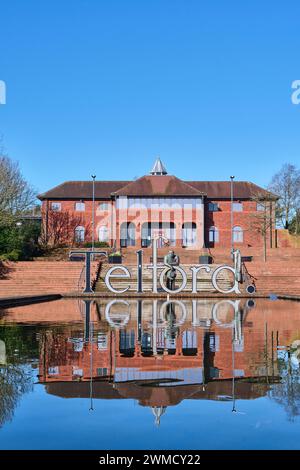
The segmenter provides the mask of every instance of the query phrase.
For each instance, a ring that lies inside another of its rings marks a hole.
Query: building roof
[[[174,176],[168,175],[162,175],[158,176],[148,175],[140,178],[117,191],[116,190],[116,195],[121,196],[154,196],[200,196],[204,194],[194,187]]]
[[[200,191],[206,194],[209,199],[230,199],[231,195],[231,181],[187,181],[188,184],[194,187]],[[255,197],[261,196],[262,198],[266,197],[272,199],[278,199],[278,196],[266,190],[251,182],[243,181],[233,181],[233,193],[234,199],[251,199]]]
[[[232,379],[224,379],[222,380],[214,380],[205,384],[205,389],[199,387],[199,384],[195,385],[178,385],[163,387],[164,386],[155,387],[151,386],[145,382],[133,382],[115,383],[106,381],[97,382],[93,381],[93,398],[100,399],[136,399],[143,406],[172,406],[176,405],[185,399],[199,399],[220,400],[231,399],[232,389]],[[90,398],[90,381],[83,381],[79,382],[71,381],[63,382],[59,381],[45,383],[46,392],[50,394],[66,398]],[[265,396],[270,386],[261,382],[257,383],[248,382],[243,380],[236,380],[235,385],[235,399],[254,399],[260,397]]]
[[[68,181],[63,183],[44,193],[38,195],[39,200],[48,199],[92,199],[93,187],[93,181]],[[95,199],[109,199],[112,193],[127,185],[131,181],[95,181]]]
[[[113,193],[117,196],[147,197],[160,196],[194,197],[206,195],[208,199],[230,199],[230,191],[231,193],[230,181],[184,181],[172,175],[147,175],[132,181],[95,181],[95,199],[110,199]],[[60,200],[67,199],[92,199],[93,185],[93,181],[67,181],[42,194],[38,195],[39,200],[56,199]],[[234,181],[233,186],[233,191],[234,199],[251,199],[256,196],[266,197],[272,199],[278,199],[278,196],[250,182],[240,181]]]

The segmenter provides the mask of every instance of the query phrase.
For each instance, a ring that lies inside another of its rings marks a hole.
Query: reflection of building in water
[[[213,399],[254,398],[265,395],[270,383],[277,381],[276,352],[279,336],[287,336],[286,325],[282,325],[280,331],[272,330],[272,317],[267,323],[257,311],[248,307],[246,300],[198,301],[182,301],[166,302],[162,300],[128,301],[100,302],[97,306],[99,321],[95,321],[95,305],[91,303],[85,305],[82,324],[69,325],[57,332],[50,329],[40,335],[40,361],[39,378],[46,386],[48,392],[67,397],[121,398],[137,399],[140,405],[151,407],[157,424],[168,406],[175,405],[186,399]],[[277,328],[279,324],[277,317],[273,323]]]

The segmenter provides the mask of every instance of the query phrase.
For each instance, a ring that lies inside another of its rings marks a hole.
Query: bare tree
[[[85,237],[88,237],[90,232],[90,225],[86,223],[84,219],[81,215],[77,216],[67,211],[59,211],[49,210],[47,216],[47,227],[43,227],[42,243],[53,247],[57,247],[61,245],[69,244],[73,244],[76,242],[75,235],[75,231],[76,227],[83,226],[85,230]]]
[[[297,209],[300,207],[300,171],[294,164],[287,163],[282,166],[280,171],[274,175],[270,184],[269,189],[275,193],[280,197],[277,207],[277,218],[282,224],[284,228],[288,229],[292,221],[296,214]]]
[[[22,214],[32,208],[36,199],[35,192],[28,182],[24,178],[17,163],[13,161],[5,154],[0,141],[0,227],[9,225],[15,221],[21,213]]]
[[[273,207],[274,199],[266,198],[266,193],[258,193],[252,196],[252,200],[256,202],[257,211],[251,215],[250,222],[250,228],[258,233],[262,236],[263,244],[263,259],[265,263],[267,260],[267,240],[273,227],[275,217]]]

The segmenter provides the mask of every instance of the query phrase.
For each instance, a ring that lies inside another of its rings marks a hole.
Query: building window
[[[211,201],[208,205],[208,210],[211,212],[217,212],[219,209],[219,207],[217,203],[213,203]]]
[[[241,227],[237,226],[233,228],[233,242],[242,243],[243,241],[243,231]]]
[[[78,211],[85,211],[85,203],[81,201],[80,202],[76,202],[75,205],[75,210]]]
[[[61,211],[61,203],[57,202],[52,202],[51,205],[51,210],[54,211]]]
[[[73,366],[73,376],[82,377],[83,377],[83,369],[79,368],[78,368],[75,366]]]
[[[135,246],[135,224],[130,222],[129,223],[125,222],[124,221],[121,225],[120,230],[120,241],[121,247],[134,246]]]
[[[185,247],[192,246],[196,244],[196,223],[192,222],[187,222],[182,225],[182,245]]]
[[[170,246],[176,246],[176,227],[174,222],[146,222],[142,224],[141,233],[142,240],[141,241],[141,247],[145,248],[151,245],[151,239],[155,236],[160,236],[164,239],[158,239],[158,247],[160,248],[164,246],[167,238]]]
[[[98,350],[106,350],[108,347],[108,338],[107,334],[103,333],[99,333],[98,335],[97,342],[98,346]]]
[[[117,209],[121,209],[132,208],[138,209],[147,208],[155,210],[166,209],[170,210],[174,210],[183,208],[190,209],[198,209],[202,207],[202,199],[200,198],[161,198],[157,197],[151,198],[133,198],[119,197],[116,202]]]
[[[109,207],[109,204],[106,202],[100,202],[98,208],[100,209],[98,210],[104,211],[108,211]]]
[[[77,226],[75,230],[75,242],[79,243],[84,242],[85,236],[85,228],[82,226]]]
[[[109,234],[108,227],[103,225],[104,226],[100,226],[98,234],[99,236],[99,241],[102,242],[108,242],[109,240]]]
[[[209,230],[209,242],[210,242],[214,243],[219,242],[219,232],[217,228],[217,227],[212,226]]]
[[[239,202],[233,202],[232,207],[233,212],[239,212],[243,211],[243,204]]]
[[[259,211],[264,211],[265,209],[265,205],[262,203],[257,203],[256,210]]]
[[[106,368],[97,368],[97,376],[102,377],[104,377],[108,375],[108,369]]]
[[[209,348],[211,352],[217,352],[219,351],[220,339],[218,335],[215,335],[215,333],[209,333]]]

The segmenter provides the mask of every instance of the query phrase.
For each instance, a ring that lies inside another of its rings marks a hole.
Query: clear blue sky
[[[263,185],[268,184],[271,176],[287,161],[300,165],[300,107],[291,103],[291,82],[300,78],[300,0],[281,1],[261,0],[86,0],[2,0],[0,10],[0,78],[7,84],[7,105],[0,105],[0,130],[8,154],[20,162],[23,173],[41,192],[65,180],[88,179],[94,171],[99,179],[128,179],[148,173],[156,155],[160,155],[169,172],[185,179],[225,180],[233,173],[239,180],[251,180]]]

